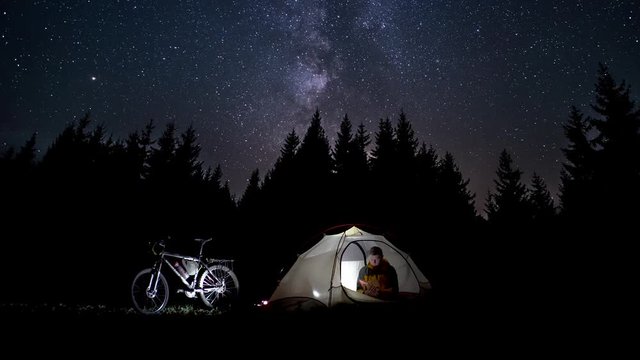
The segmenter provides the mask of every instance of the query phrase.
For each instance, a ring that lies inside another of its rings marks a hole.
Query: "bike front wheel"
[[[143,314],[158,314],[162,312],[168,303],[169,293],[169,288],[168,283],[163,274],[156,271],[153,269],[149,268],[141,271],[137,274],[133,281],[131,289],[131,293],[134,306],[137,311]],[[155,281],[156,273],[159,278]]]
[[[238,296],[239,288],[239,283],[237,277],[233,271],[224,265],[214,265],[208,267],[202,271],[198,281],[198,287],[201,289],[200,296],[205,306],[210,307],[224,308],[230,306],[233,301]]]

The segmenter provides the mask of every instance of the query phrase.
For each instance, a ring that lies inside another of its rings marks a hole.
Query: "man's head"
[[[369,256],[369,262],[370,262],[372,266],[378,266],[380,263],[383,257],[383,253],[381,248],[377,246],[373,246],[368,252]]]

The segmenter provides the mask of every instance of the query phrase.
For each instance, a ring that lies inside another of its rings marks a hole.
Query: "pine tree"
[[[437,193],[438,197],[437,203],[440,220],[447,223],[455,222],[459,224],[470,223],[476,218],[475,203],[475,195],[470,193],[468,189],[469,179],[465,180],[462,175],[458,167],[452,154],[447,152],[438,165]],[[428,158],[435,156],[435,151],[433,155],[426,153]]]
[[[148,163],[148,180],[156,182],[172,182],[174,173],[175,156],[177,141],[175,134],[176,129],[174,123],[168,123],[157,143],[157,147],[152,149]]]
[[[291,132],[287,134],[284,144],[280,150],[280,154],[273,167],[267,174],[265,177],[263,187],[267,192],[280,191],[279,189],[287,187],[286,183],[293,181],[294,172],[296,161],[296,157],[300,144],[300,140],[294,129]]]
[[[211,185],[216,191],[221,190],[222,186],[222,182],[221,182],[223,174],[220,163],[218,164],[214,170],[210,177],[210,183]]]
[[[340,130],[337,135],[337,139],[335,145],[333,153],[334,167],[336,174],[343,177],[348,176],[347,174],[350,165],[351,153],[353,149],[352,146],[353,140],[352,125],[346,113],[340,125]]]
[[[597,156],[597,168],[594,176],[596,184],[602,191],[602,195],[597,198],[603,215],[612,216],[633,216],[640,213],[640,138],[640,109],[636,109],[635,102],[630,99],[630,90],[623,80],[619,86],[609,72],[605,65],[600,64],[596,86],[596,103],[592,105],[593,110],[600,115],[601,119],[591,119],[592,124],[599,132],[594,141],[598,149]]]
[[[364,179],[364,177],[368,174],[369,166],[369,161],[367,153],[367,147],[370,145],[371,141],[369,133],[367,132],[363,123],[360,123],[357,130],[352,142],[352,146],[353,148],[351,152],[353,157],[355,171],[357,175],[355,177]]]
[[[181,140],[176,148],[175,155],[175,166],[176,176],[180,177],[181,181],[188,182],[200,182],[203,178],[202,161],[199,160],[200,154],[200,147],[197,141],[197,136],[193,126],[189,126],[185,132],[181,136]]]
[[[437,180],[438,172],[438,156],[434,148],[431,146],[427,149],[426,145],[423,141],[420,148],[417,153],[416,158],[418,173],[421,186],[422,185],[428,184],[427,187],[433,188]]]
[[[325,217],[318,215],[325,214],[324,208],[329,206],[327,199],[332,192],[330,181],[331,171],[331,159],[329,143],[322,126],[319,110],[316,110],[312,118],[309,126],[296,155],[296,163],[295,171],[297,184],[292,188],[298,192],[300,203],[303,203],[300,208],[304,213],[305,211],[309,214],[305,217],[300,214],[295,214],[295,216],[300,216],[299,223],[302,227],[306,221],[308,226],[318,226],[322,222],[329,220]]]
[[[281,155],[280,157],[281,161],[286,162],[292,160],[295,156],[297,152],[298,148],[300,144],[300,139],[293,129],[287,136],[285,140],[285,144],[281,150]]]
[[[405,112],[401,111],[395,130],[396,140],[396,147],[398,160],[400,164],[400,169],[404,168],[407,172],[413,170],[413,168],[418,142],[415,138],[415,133],[410,122],[407,120]]]
[[[529,207],[527,199],[527,191],[521,180],[522,173],[518,168],[514,168],[512,158],[505,148],[501,153],[499,159],[499,165],[496,173],[498,178],[493,181],[496,187],[495,193],[490,191],[487,199],[486,208],[488,219],[491,223],[498,224],[508,227],[521,224],[529,220]]]
[[[395,193],[402,185],[396,177],[397,159],[396,141],[393,127],[390,120],[388,119],[380,119],[378,126],[378,130],[375,135],[375,143],[372,151],[371,168],[371,186],[370,191],[374,197],[371,198],[373,207],[368,209],[371,213],[371,220],[377,223],[391,228],[405,215],[398,212],[389,212],[388,209],[399,209],[397,202],[399,197]]]
[[[260,188],[260,180],[259,169],[255,169],[252,173],[249,179],[248,184],[241,199],[238,206],[242,209],[251,211],[259,202]]]
[[[319,180],[326,179],[330,172],[331,161],[329,144],[324,130],[321,124],[321,117],[318,109],[316,109],[306,133],[303,139],[297,154],[300,160],[300,166],[304,169],[302,173]]]
[[[595,140],[596,144],[600,145],[606,157],[611,160],[620,161],[629,165],[636,166],[636,172],[638,163],[637,152],[640,148],[640,109],[635,109],[635,102],[630,99],[630,90],[623,80],[618,86],[605,65],[600,64],[598,80],[596,86],[596,103],[591,105],[594,111],[601,115],[604,119],[592,119],[592,123],[600,133]]]
[[[397,212],[399,219],[395,222],[404,223],[397,225],[405,227],[407,222],[414,216],[413,211],[403,209],[413,208],[419,205],[416,198],[417,188],[416,153],[418,141],[415,138],[415,133],[410,123],[407,119],[404,111],[401,111],[395,130],[395,173],[393,185],[394,189],[394,195],[393,206],[395,208],[404,210]]]
[[[427,149],[426,144],[423,142],[416,156],[416,172],[417,176],[416,183],[416,195],[420,203],[427,204],[426,206],[427,217],[432,218],[438,210],[437,209],[437,187],[439,179],[439,161],[435,149],[431,146]]]
[[[2,187],[0,190],[11,191],[16,191],[15,187],[27,187],[26,181],[31,175],[36,165],[35,161],[36,153],[36,135],[34,132],[17,153],[12,146],[0,157],[0,184]]]
[[[590,194],[593,190],[593,176],[595,168],[595,160],[596,152],[588,135],[591,130],[592,126],[579,110],[574,106],[572,106],[567,124],[563,125],[564,133],[569,141],[569,145],[562,150],[567,160],[563,165],[561,176],[561,193],[560,198],[562,209],[562,213],[567,216],[576,218],[588,211],[590,198],[594,194]]]
[[[394,164],[396,157],[396,144],[393,127],[390,120],[388,119],[380,119],[377,133],[375,135],[375,147],[372,152],[372,171],[379,176],[383,174],[391,174],[394,168]]]
[[[35,146],[36,144],[36,134],[34,133],[29,140],[26,141],[26,142],[17,153],[15,156],[15,161],[20,172],[28,171],[33,168],[35,164],[36,150]]]
[[[129,177],[134,181],[138,181],[141,179],[147,178],[148,166],[149,166],[148,162],[154,142],[152,138],[152,134],[155,127],[151,119],[145,126],[144,130],[140,134],[136,131],[130,134],[129,135],[125,142],[125,154],[126,160],[124,166]]]
[[[223,187],[222,188],[222,204],[221,208],[229,213],[233,210],[235,209],[236,203],[235,198],[231,193],[229,182],[230,181],[226,180]]]
[[[543,179],[539,175],[534,172],[532,176],[532,188],[530,192],[529,198],[532,208],[532,212],[533,220],[537,222],[547,222],[553,219],[556,213],[554,203],[550,193]]]
[[[71,170],[74,166],[70,164],[76,156],[77,140],[75,122],[72,122],[64,128],[62,132],[57,136],[44,154],[41,164],[41,168],[48,172],[56,167],[59,169],[63,166]],[[64,174],[70,175],[70,172],[64,172]]]

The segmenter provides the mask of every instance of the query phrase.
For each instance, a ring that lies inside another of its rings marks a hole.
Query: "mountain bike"
[[[209,258],[203,258],[204,245],[213,239],[193,239],[201,244],[198,257],[193,257],[165,251],[165,244],[163,240],[157,241],[151,246],[152,253],[157,257],[153,267],[142,270],[135,277],[132,283],[131,292],[133,303],[136,310],[143,314],[159,314],[166,308],[169,298],[170,288],[165,273],[172,273],[176,275],[184,286],[178,289],[176,293],[182,293],[189,298],[194,298],[198,295],[205,306],[209,308],[224,308],[230,306],[233,300],[238,296],[239,284],[237,277],[233,270],[233,260]]]

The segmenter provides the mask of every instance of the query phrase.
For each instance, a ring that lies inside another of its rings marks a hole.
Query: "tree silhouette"
[[[36,152],[35,144],[36,146],[36,134],[34,133],[29,140],[26,141],[26,142],[17,153],[15,156],[15,160],[18,172],[27,172],[31,170],[35,164]]]
[[[196,181],[199,182],[202,180],[204,175],[202,167],[202,161],[199,160],[200,154],[200,148],[197,142],[197,136],[193,127],[194,126],[189,126],[185,132],[181,136],[181,140],[175,151],[175,161],[176,167],[175,171],[177,175],[184,178],[181,182],[187,183]]]
[[[213,186],[213,188],[217,190],[222,188],[222,182],[223,173],[220,165],[218,164],[213,172],[209,178],[210,179],[209,183]]]
[[[435,196],[437,184],[439,180],[439,171],[438,167],[439,161],[438,156],[434,148],[431,145],[428,149],[426,145],[423,141],[416,155],[417,177],[417,189],[421,195],[420,197],[426,204],[430,203],[435,207],[434,201],[436,201]]]
[[[414,164],[418,142],[415,138],[415,133],[410,122],[407,120],[405,112],[401,111],[398,121],[395,128],[396,152],[400,171],[411,173],[414,169]]]
[[[438,198],[437,202],[438,220],[446,224],[457,223],[470,224],[476,219],[475,203],[474,199],[475,195],[470,193],[468,189],[469,179],[465,180],[456,163],[452,154],[447,152],[442,160],[438,163],[438,173],[437,190]],[[431,155],[427,154],[429,159],[436,154]]]
[[[593,191],[593,176],[595,168],[595,149],[588,137],[588,134],[592,127],[590,123],[576,107],[572,106],[567,124],[563,125],[564,133],[569,141],[569,145],[562,150],[567,160],[563,165],[561,176],[561,193],[560,197],[563,215],[573,218],[580,218],[589,212],[591,197],[590,191]]]
[[[259,169],[255,169],[252,173],[249,180],[248,184],[240,201],[239,204],[240,209],[250,212],[255,209],[260,200],[260,180]]]
[[[364,209],[369,209],[370,203],[368,192],[370,188],[368,158],[366,149],[370,142],[370,137],[362,122],[357,128],[355,136],[352,132],[352,126],[347,114],[342,121],[333,152],[334,176],[332,187],[332,200],[343,205],[332,211],[332,222],[339,223],[367,222],[368,214]]]
[[[177,140],[175,135],[176,129],[174,123],[168,123],[160,138],[157,141],[157,147],[152,148],[148,161],[147,176],[147,180],[159,184],[164,184],[171,183],[175,175],[174,170],[176,151]]]
[[[599,132],[594,140],[597,150],[597,169],[595,175],[596,186],[600,187],[603,195],[596,198],[601,207],[602,215],[617,217],[633,218],[636,214],[640,214],[640,158],[640,110],[635,108],[635,103],[630,98],[630,90],[623,80],[619,86],[609,72],[605,65],[600,64],[596,86],[596,103],[591,105],[592,109],[603,118],[591,118],[591,122]]]
[[[352,131],[352,125],[346,113],[340,125],[340,127],[332,153],[334,182],[332,188],[332,193],[337,201],[343,203],[333,214],[336,222],[341,223],[346,223],[354,221],[354,213],[356,213],[356,207],[362,206],[362,199],[357,187],[364,188],[363,179],[356,179],[356,155],[354,152],[358,150]],[[343,201],[346,199],[350,199],[350,201]]]
[[[380,120],[370,158],[367,151],[372,139],[361,122],[354,134],[350,118],[344,114],[333,150],[329,145],[317,108],[301,141],[293,129],[285,138],[278,158],[261,181],[259,169],[254,170],[237,205],[219,164],[204,171],[197,134],[192,125],[178,136],[174,123],[168,124],[158,139],[154,139],[152,120],[139,132],[131,133],[124,142],[112,139],[101,124],[92,129],[89,114],[65,127],[38,163],[35,159],[35,135],[17,152],[11,148],[0,157],[5,208],[9,205],[15,214],[1,217],[10,225],[22,214],[31,214],[37,226],[24,230],[26,238],[41,239],[39,263],[58,257],[85,258],[79,255],[91,253],[93,261],[104,262],[114,253],[97,251],[99,244],[109,244],[118,254],[119,269],[92,273],[93,278],[117,277],[125,284],[132,268],[139,270],[139,257],[146,249],[145,242],[175,233],[187,238],[215,235],[225,240],[220,247],[239,260],[242,282],[263,295],[273,289],[274,280],[299,252],[309,248],[305,240],[330,224],[364,222],[371,223],[410,241],[397,245],[417,253],[415,257],[451,281],[466,280],[450,265],[472,260],[479,254],[491,254],[493,248],[470,244],[482,228],[466,180],[449,151],[441,158],[431,146],[419,142],[403,110],[395,127],[388,118]],[[594,111],[602,118],[587,118],[573,106],[564,130],[569,142],[564,151],[561,197],[564,220],[590,214],[590,220],[601,220],[603,212],[618,213],[627,205],[638,203],[638,111],[629,97],[629,87],[616,84],[603,66],[599,75]],[[547,219],[554,220],[554,202],[543,179],[533,173],[530,191],[521,182],[522,174],[505,148],[500,155],[494,191],[489,191],[486,210],[493,234],[522,225],[547,223]],[[74,270],[71,264],[51,270],[49,276],[56,279]],[[29,181],[6,183],[22,167],[27,170]],[[438,235],[423,240],[425,226]],[[264,242],[264,233],[278,234],[277,238]],[[546,249],[532,250],[531,260]],[[33,208],[44,209],[41,215],[28,210]],[[25,248],[12,244],[15,253]],[[44,290],[54,290],[57,281]]]
[[[538,223],[548,223],[553,220],[556,214],[554,203],[550,193],[547,188],[546,184],[540,176],[534,172],[532,176],[531,189],[529,199],[532,209],[532,216],[534,221]]]
[[[354,178],[364,180],[368,176],[369,170],[369,161],[367,153],[367,148],[371,142],[370,136],[363,123],[360,123],[351,144],[352,150],[350,153],[352,158],[354,170]]]
[[[403,110],[401,110],[394,132],[395,148],[394,160],[396,175],[389,174],[395,181],[390,184],[393,188],[393,195],[391,203],[392,208],[396,217],[393,221],[401,227],[407,227],[409,222],[413,222],[417,220],[415,211],[411,210],[420,205],[415,196],[417,187],[416,168],[416,153],[418,142],[415,138],[415,133]]]
[[[375,146],[372,152],[372,167],[373,175],[379,180],[383,180],[387,177],[390,177],[394,169],[394,162],[396,158],[396,145],[393,127],[390,120],[387,118],[385,119],[380,119],[378,126],[378,130],[375,135]]]
[[[292,217],[304,228],[318,230],[329,225],[332,221],[320,214],[329,214],[328,210],[331,205],[325,201],[330,195],[332,189],[330,181],[332,162],[328,140],[322,125],[319,110],[316,110],[296,155],[298,161],[297,166],[300,183],[300,197],[296,201],[299,213]]]
[[[499,159],[499,165],[496,173],[498,178],[493,181],[496,187],[495,193],[490,191],[486,203],[486,210],[489,222],[505,227],[510,227],[523,224],[529,219],[529,208],[527,200],[527,191],[525,186],[521,182],[522,173],[518,168],[514,168],[512,158],[505,148],[501,153]]]
[[[337,139],[333,150],[334,168],[337,175],[343,178],[348,177],[348,173],[350,170],[351,153],[354,149],[352,146],[353,142],[352,125],[346,113],[340,125],[340,129],[337,135]]]
[[[302,174],[312,181],[318,183],[327,180],[331,170],[331,160],[329,143],[321,123],[320,111],[316,109],[306,133],[303,139],[297,154],[300,161],[299,165],[302,170]]]
[[[221,184],[221,180],[223,177],[223,172],[219,163],[210,177],[206,177],[205,185],[210,203],[205,201],[204,206],[210,211],[202,212],[209,218],[205,220],[212,225],[211,232],[216,232],[222,235],[230,236],[233,231],[233,227],[235,223],[236,209],[237,205],[234,197],[231,193],[228,180]]]
[[[285,139],[285,142],[281,151],[281,155],[279,159],[279,163],[285,163],[289,162],[293,160],[298,150],[300,144],[300,140],[294,130],[292,130]]]
[[[393,127],[390,120],[388,119],[380,119],[378,126],[378,130],[375,134],[375,140],[371,158],[371,192],[373,196],[372,200],[375,205],[371,219],[376,223],[382,224],[384,226],[392,227],[393,221],[392,217],[396,217],[396,213],[391,210],[395,209],[393,202],[396,197],[394,191],[398,189],[395,185],[396,181],[394,177],[396,166],[396,144]]]
[[[0,184],[4,187],[12,187],[16,185],[16,182],[27,181],[32,174],[35,167],[36,147],[36,134],[34,133],[25,143],[17,153],[13,147],[11,147],[4,152],[0,158]]]
[[[596,144],[601,145],[604,156],[615,160],[619,158],[623,160],[634,159],[633,155],[637,154],[639,138],[640,122],[640,110],[635,108],[635,102],[630,99],[630,90],[623,80],[619,86],[609,72],[608,68],[600,63],[596,88],[596,103],[591,105],[592,109],[605,118],[603,119],[592,119],[593,124],[600,133],[595,140]],[[633,160],[627,164],[637,166]]]
[[[282,188],[286,188],[289,182],[294,178],[293,174],[296,167],[296,157],[300,144],[300,140],[294,129],[286,136],[283,146],[280,150],[280,155],[274,164],[273,169],[269,171],[265,177],[264,186],[266,188],[271,192],[278,192]]]
[[[254,288],[256,292],[265,294],[273,290],[275,280],[279,276],[278,271],[285,264],[289,254],[296,251],[295,247],[292,243],[291,234],[295,234],[298,225],[297,220],[300,215],[300,210],[297,206],[303,184],[300,179],[298,153],[300,145],[300,140],[295,131],[291,130],[287,135],[280,150],[280,155],[272,168],[267,172],[261,188],[254,187],[258,181],[259,172],[255,171],[245,192],[247,199],[241,201],[240,216],[247,216],[239,221],[243,224],[250,224],[246,227],[245,238],[257,240],[251,243],[252,251],[240,252],[240,260],[248,264],[244,270],[249,274],[259,271],[264,277],[262,279],[249,275],[249,286]],[[267,242],[261,240],[263,233],[277,233],[282,231],[284,227],[288,227],[282,236],[277,241]],[[250,206],[252,198],[261,200]]]

